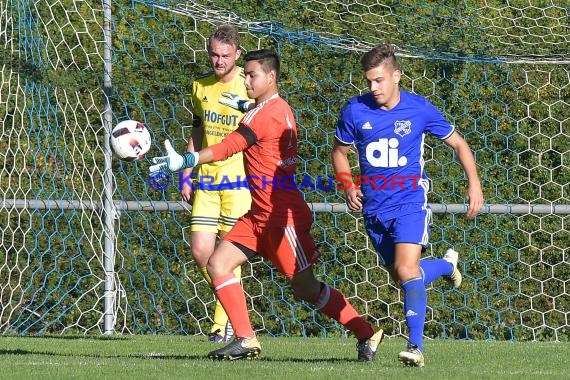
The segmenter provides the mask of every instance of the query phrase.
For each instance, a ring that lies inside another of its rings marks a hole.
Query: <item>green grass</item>
[[[526,343],[436,340],[425,341],[426,368],[422,369],[402,367],[397,361],[397,354],[405,346],[402,338],[387,339],[382,343],[374,363],[356,363],[355,340],[338,338],[272,338],[260,335],[263,353],[257,361],[215,362],[204,358],[208,351],[222,345],[207,343],[204,337],[162,336],[121,336],[106,338],[62,337],[0,337],[0,378],[21,379],[149,379],[239,379],[243,380],[262,379],[404,379],[505,379],[536,378],[547,379],[568,378],[568,359],[570,355],[570,344],[547,342]]]

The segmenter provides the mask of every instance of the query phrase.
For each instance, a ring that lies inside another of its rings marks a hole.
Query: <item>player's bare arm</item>
[[[334,145],[331,153],[333,168],[336,174],[343,173],[351,173],[350,164],[348,158],[348,154],[351,148],[351,145],[342,144],[337,140],[335,139]],[[354,183],[347,185],[345,192],[346,202],[350,211],[360,211],[362,208],[362,191],[356,187]]]
[[[453,134],[443,141],[448,145],[454,149],[458,160],[462,166],[468,181],[468,187],[466,197],[469,203],[468,210],[466,216],[469,218],[474,218],[481,210],[483,206],[484,200],[482,189],[473,154],[468,144],[462,136],[457,132],[453,132]]]

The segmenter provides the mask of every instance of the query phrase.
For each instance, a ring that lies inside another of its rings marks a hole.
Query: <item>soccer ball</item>
[[[117,124],[112,130],[110,138],[110,145],[113,152],[119,159],[126,161],[135,161],[143,158],[150,148],[151,144],[151,137],[149,131],[143,123],[133,120],[126,120]]]

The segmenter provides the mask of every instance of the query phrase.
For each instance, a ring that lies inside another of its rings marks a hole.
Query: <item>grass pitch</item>
[[[385,339],[380,347],[375,361],[371,363],[360,363],[356,361],[355,338],[273,338],[261,335],[262,353],[259,359],[250,361],[219,362],[204,358],[208,352],[223,345],[206,342],[206,337],[160,336],[119,336],[95,338],[71,337],[0,337],[0,378],[5,379],[190,379],[236,379],[240,380],[267,379],[359,379],[476,379],[519,379],[523,378],[568,379],[570,374],[567,360],[570,356],[570,343],[538,342],[521,343],[443,340],[425,340],[426,367],[422,369],[402,367],[397,360],[397,353],[404,348],[406,342],[402,338]]]

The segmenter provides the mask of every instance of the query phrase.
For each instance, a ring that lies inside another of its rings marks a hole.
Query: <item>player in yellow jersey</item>
[[[188,169],[183,172],[183,178],[193,178],[197,185],[193,187],[190,181],[181,181],[181,194],[184,200],[192,204],[191,227],[190,225],[192,255],[202,275],[211,284],[211,280],[206,270],[206,265],[216,246],[217,237],[223,237],[232,227],[240,216],[250,209],[251,198],[249,188],[237,185],[244,182],[245,175],[241,152],[225,160],[202,165],[194,169]],[[222,25],[208,39],[208,53],[213,72],[194,81],[192,93],[193,119],[192,135],[188,142],[187,151],[193,152],[218,143],[227,135],[237,128],[243,113],[230,106],[232,99],[224,97],[226,93],[239,95],[240,99],[248,99],[244,83],[243,69],[235,63],[241,57],[240,39],[237,29],[230,25]],[[217,300],[213,319],[214,323],[209,334],[209,341],[226,342],[233,336],[233,329],[221,304]],[[239,266],[234,273],[238,279],[242,278]],[[241,107],[244,111],[250,104],[241,101]]]

